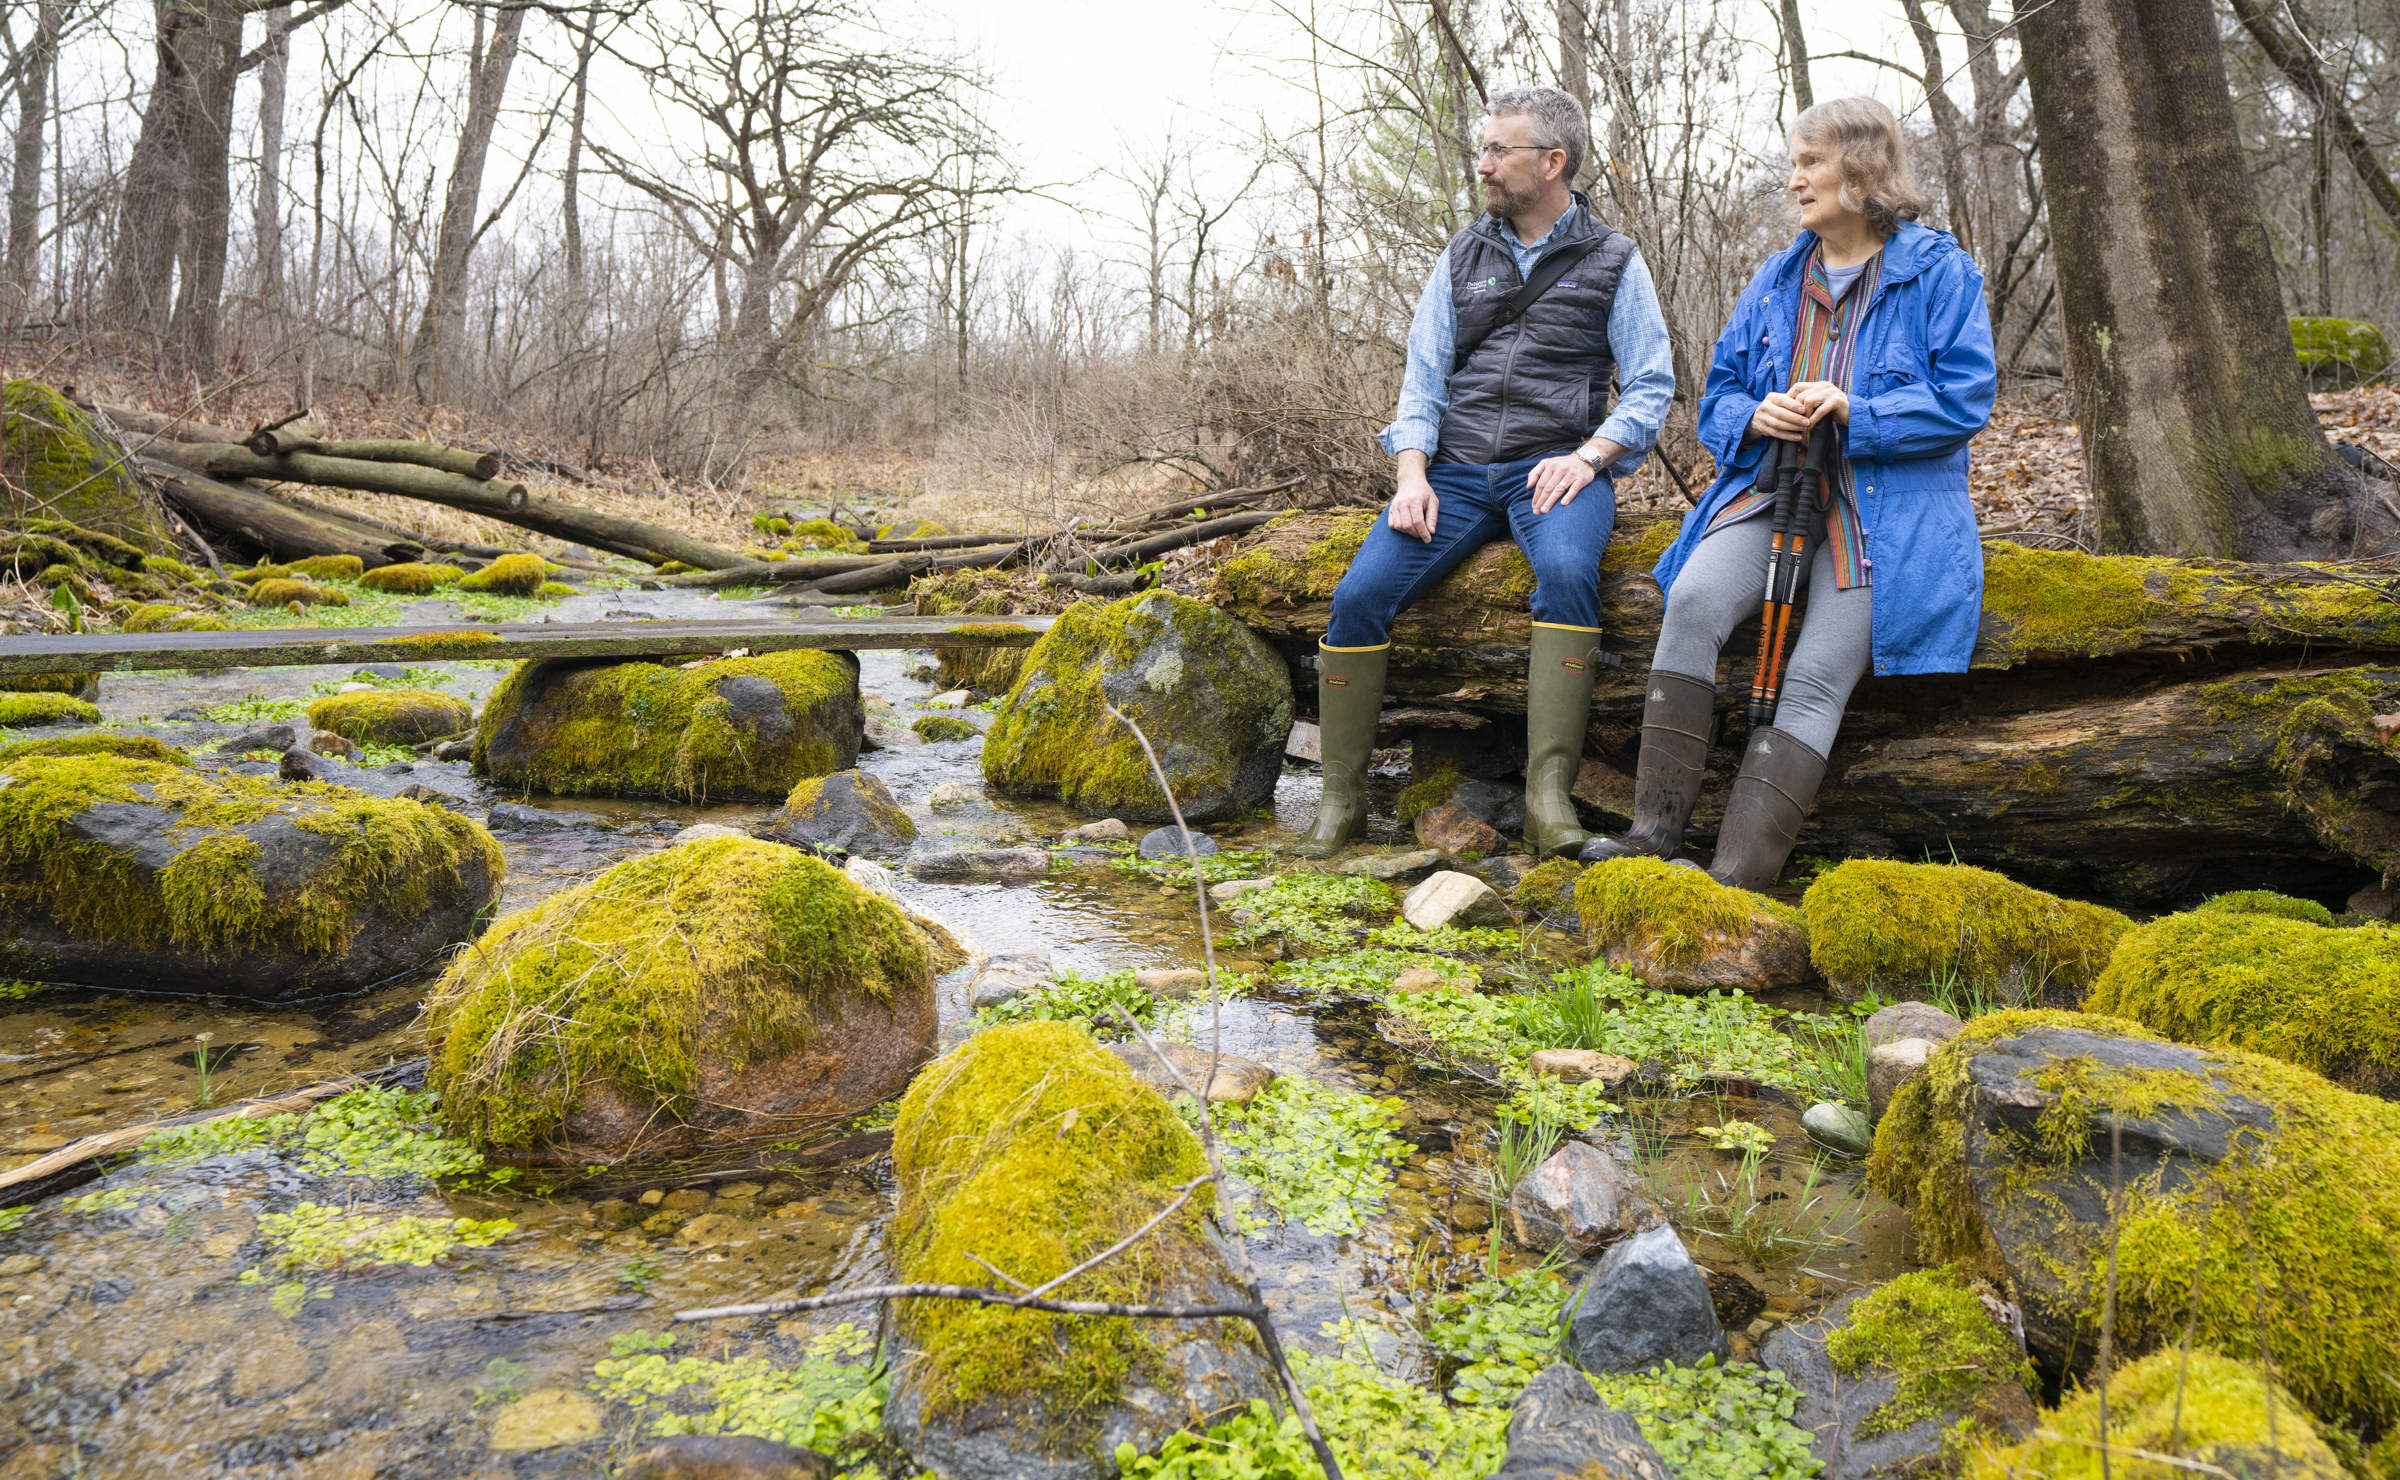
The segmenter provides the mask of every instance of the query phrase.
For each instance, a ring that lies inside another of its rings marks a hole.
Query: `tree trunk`
[[[2400,187],[2396,187],[2376,149],[2350,113],[2340,93],[2324,75],[2313,46],[2304,35],[2297,43],[2285,34],[2266,0],[2232,0],[2233,10],[2251,36],[2302,97],[2310,99],[2320,110],[2319,130],[2333,133],[2368,195],[2391,223],[2400,227]],[[2304,12],[2295,4],[2289,9],[2294,21],[2305,25]]]
[[[1555,14],[1560,56],[1560,78],[1562,87],[1575,101],[1589,128],[1593,104],[1589,55],[1590,22],[1582,0],[1556,0]],[[1587,148],[1572,185],[1588,193],[1598,173],[1597,148]]]
[[[475,239],[482,181],[499,112],[516,55],[526,12],[521,6],[503,7],[485,42],[483,9],[477,9],[466,114],[462,122],[436,245],[436,257],[426,307],[411,352],[416,392],[421,400],[441,400],[446,358],[455,352],[464,333],[466,270]]]
[[[1805,111],[1814,105],[1809,59],[1798,0],[1781,0],[1780,21],[1796,112]]]
[[[1902,0],[1904,12],[1918,43],[1924,72],[1923,88],[1935,124],[1937,153],[1941,170],[1949,228],[1963,250],[1972,255],[1976,251],[1974,226],[1964,166],[1963,149],[1964,121],[1944,86],[1945,71],[1936,32],[1921,0]]]
[[[584,283],[584,247],[580,218],[580,176],[587,108],[589,68],[596,46],[597,10],[586,10],[580,23],[572,88],[573,97],[566,158],[562,178],[562,225],[568,282],[578,292]]]
[[[2105,546],[2111,552],[2274,559],[2340,556],[2352,546],[2350,482],[2314,419],[2293,351],[2265,230],[2240,154],[2213,14],[2206,0],[2043,0],[2019,9],[2066,330],[2063,339]]]
[[[152,471],[162,473],[159,484],[168,501],[198,524],[237,537],[283,561],[321,555],[357,555],[368,568],[394,563],[388,549],[398,543],[392,535],[347,521],[327,511],[298,507],[261,492],[155,463]]]
[[[192,125],[191,54],[205,29],[205,15],[196,0],[155,0],[154,70],[138,133],[126,170],[115,233],[115,248],[106,294],[109,316],[117,328],[155,336],[166,332],[172,300],[174,267],[182,231],[182,184],[186,174],[187,136]]]
[[[21,312],[30,307],[37,263],[42,166],[52,74],[67,7],[65,0],[41,0],[37,6],[35,31],[20,57],[12,175],[9,189],[5,276],[12,298],[11,307]]]
[[[191,107],[186,143],[178,259],[179,279],[170,331],[173,364],[179,372],[207,380],[215,377],[231,216],[231,139],[235,86],[240,70],[243,11],[241,0],[203,0],[205,10],[195,49],[188,52]]]
[[[260,75],[258,178],[252,216],[254,262],[253,283],[257,302],[271,309],[280,309],[283,295],[282,185],[281,172],[290,42],[286,31],[292,10],[287,0],[265,10],[266,37]]]

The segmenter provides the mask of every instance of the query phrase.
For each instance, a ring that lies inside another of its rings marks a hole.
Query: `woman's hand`
[[[1788,397],[1806,408],[1806,424],[1812,428],[1828,415],[1833,416],[1838,424],[1847,427],[1850,415],[1850,401],[1846,392],[1831,382],[1813,381],[1794,386]]]
[[[1754,434],[1797,442],[1804,441],[1812,423],[1811,408],[1793,394],[1784,392],[1771,392],[1760,403],[1749,425]]]

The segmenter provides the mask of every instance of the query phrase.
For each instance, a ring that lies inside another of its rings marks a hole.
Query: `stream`
[[[670,1327],[672,1311],[880,1282],[892,1180],[884,1159],[793,1170],[756,1146],[700,1164],[610,1167],[584,1185],[543,1187],[531,1173],[447,1179],[306,1169],[256,1148],[175,1164],[136,1160],[0,1226],[0,1480],[58,1476],[598,1476],[644,1445],[657,1412],[595,1385],[595,1368]],[[1388,1371],[1431,1382],[1436,1368],[1411,1316],[1423,1292],[1536,1264],[1493,1231],[1487,1170],[1501,1088],[1427,1064],[1383,1039],[1366,998],[1266,985],[1222,1005],[1224,1048],[1333,1089],[1398,1099],[1397,1131],[1412,1148],[1355,1235],[1313,1235],[1289,1221],[1255,1233],[1251,1250],[1287,1341],[1306,1351],[1369,1350]],[[360,997],[285,1008],[44,988],[0,999],[0,1169],[18,1167],[81,1136],[398,1063],[423,1052],[416,1011],[432,971]],[[1814,1150],[1797,1123],[1805,1102],[1739,1080],[1631,1100],[1598,1134],[1637,1142],[1656,1186],[1722,1188],[1738,1164],[1697,1132],[1737,1116],[1773,1133],[1775,1149],[1756,1170],[1792,1197],[1819,1196],[1843,1239],[1771,1268],[1753,1264],[1694,1227],[1685,1235],[1714,1279],[1739,1359],[1755,1355],[1755,1332],[1906,1268],[1905,1216],[1863,1189],[1858,1164]],[[937,885],[898,871],[899,887],[989,951],[1045,944],[1059,967],[1094,977],[1121,968],[1204,964],[1193,897],[1094,857],[1025,885]],[[770,808],[503,795],[475,779],[465,764],[413,761],[344,778],[380,796],[421,784],[454,795],[471,816],[502,800],[524,802],[565,825],[498,833],[509,869],[501,908],[514,911],[707,821],[744,828]],[[513,1224],[488,1247],[465,1247],[427,1264],[326,1271],[289,1288],[244,1273],[261,1264],[260,1220],[299,1203]],[[1087,819],[1051,804],[933,798],[949,782],[982,797],[977,738],[863,755],[919,825],[921,850],[1046,840]],[[111,727],[201,749],[246,727],[164,715],[245,700],[304,699],[352,677],[349,667],[107,677],[99,702]],[[866,1309],[676,1329],[684,1356],[790,1362],[840,1322],[874,1323]],[[1316,774],[1295,762],[1280,781],[1272,817],[1204,829],[1230,850],[1289,841],[1313,810]],[[862,652],[863,689],[908,724],[934,694],[921,653]],[[571,601],[557,619],[678,614],[689,599],[615,592]],[[480,701],[502,666],[452,662],[419,679]],[[964,967],[939,983],[944,1045],[971,1032]],[[1376,843],[1404,842],[1391,814],[1402,776],[1379,774]],[[1566,960],[1569,938],[1540,931],[1537,952]],[[1797,996],[1783,1008],[1841,1011]]]

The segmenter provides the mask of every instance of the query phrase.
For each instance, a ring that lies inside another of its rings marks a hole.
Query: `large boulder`
[[[361,745],[410,746],[458,734],[469,728],[473,717],[472,707],[466,699],[432,690],[404,688],[331,695],[309,704],[308,721],[319,730],[335,733]]]
[[[2308,1071],[2260,1055],[2163,1043],[2123,1020],[2050,1011],[2006,1011],[1975,1019],[1892,1098],[1868,1165],[1871,1185],[1910,1208],[1920,1257],[1967,1260],[1997,1276],[2021,1307],[2029,1350],[2054,1375],[2093,1360],[2115,1250],[2114,1350],[2125,1360],[2187,1339],[2249,1362],[2268,1341],[2276,1376],[2322,1419],[2359,1419],[2382,1428],[2400,1417],[2400,1390],[2384,1378],[2400,1366],[2400,1109],[2398,1105],[2341,1090]]]
[[[766,823],[761,835],[799,847],[871,855],[904,854],[917,838],[917,828],[879,777],[857,770],[846,770],[826,777],[805,779],[794,786],[782,807]]]
[[[50,518],[116,537],[148,555],[172,556],[177,548],[162,508],[133,475],[122,450],[99,437],[89,417],[49,386],[21,378],[0,385],[0,473],[24,501]]]
[[[2102,1440],[2118,1457],[2113,1473],[2129,1480],[2175,1480],[2204,1475],[2241,1477],[2245,1480],[2344,1480],[2349,1473],[2280,1383],[2269,1382],[2256,1361],[2235,1361],[2206,1350],[2167,1350],[2123,1368],[2107,1384],[2104,1434],[2101,1393],[2096,1386],[2075,1393],[2042,1417],[2036,1435],[2013,1445],[1964,1445],[1968,1480],[2029,1480],[2033,1477],[2099,1477]],[[2388,1440],[2369,1453],[2367,1473],[2385,1473],[2377,1463],[2388,1451]]]
[[[784,801],[797,782],[854,767],[864,733],[856,660],[847,654],[793,651],[684,667],[657,663],[557,659],[522,663],[489,695],[476,736],[473,760],[476,771],[505,786],[569,795],[616,795],[698,800]]]
[[[571,1165],[680,1155],[699,1147],[862,1110],[898,1093],[935,1050],[936,1006],[928,942],[898,907],[809,854],[765,841],[721,837],[680,845],[619,864],[586,883],[505,918],[446,971],[427,1001],[428,1076],[454,1129],[496,1151]]]
[[[2247,1049],[2315,1070],[2350,1089],[2389,1096],[2400,1089],[2400,937],[2382,926],[2346,929],[2263,913],[2229,912],[2221,908],[2161,918],[2131,932],[2119,946],[2085,1005],[2089,1011],[2127,1018],[2175,1041]]]
[[[196,770],[160,747],[162,759],[112,753],[14,754],[0,765],[0,971],[14,977],[131,991],[223,995],[270,1001],[357,991],[415,968],[471,935],[505,872],[499,848],[481,827],[444,809],[318,783],[283,785],[272,779]]]
[[[1827,1480],[1859,1480],[1939,1469],[1950,1429],[1962,1420],[1974,1419],[1988,1442],[2022,1435],[2037,1418],[2027,1387],[2034,1375],[2010,1328],[2002,1323],[2008,1308],[1982,1294],[1954,1267],[1906,1273],[1882,1287],[1845,1294],[1815,1318],[1774,1331],[1761,1347],[1761,1364],[1784,1372],[1803,1396],[1792,1420],[1812,1434],[1812,1450]]]
[[[2076,1002],[2095,981],[2133,922],[2115,910],[2049,895],[1987,870],[1958,864],[1913,864],[1877,859],[1853,859],[1820,874],[1803,898],[1811,960],[1837,994],[1854,999],[1874,990],[1886,996],[1921,996],[1932,981],[1951,980],[1956,990],[2008,1005]]]
[[[1172,814],[1133,733],[1105,711],[1111,704],[1138,725],[1154,747],[1186,819],[1197,822],[1235,818],[1266,802],[1272,794],[1294,712],[1287,664],[1265,642],[1225,613],[1171,592],[1154,591],[1102,607],[1084,603],[1068,609],[1036,645],[987,736],[982,754],[986,779],[1002,793],[1023,797],[1056,797],[1081,812],[1138,821],[1171,821]]]
[[[1076,1025],[1028,1022],[987,1030],[947,1056],[911,1086],[894,1127],[893,1164],[899,1198],[887,1239],[896,1273],[903,1280],[987,1285],[994,1267],[1027,1284],[1042,1284],[1141,1228],[1207,1167],[1201,1149],[1179,1114]],[[885,1412],[888,1430],[919,1464],[953,1480],[1074,1480],[1115,1475],[1118,1444],[1153,1453],[1171,1433],[1274,1393],[1270,1370],[1247,1324],[1229,1320],[1167,1321],[1061,1317],[947,1300],[895,1305],[895,1374]],[[1202,1201],[1190,1201],[1147,1236],[1135,1253],[1113,1259],[1055,1291],[1058,1298],[1152,1304],[1239,1300]]]
[[[1606,962],[1657,989],[1698,992],[1721,988],[1755,992],[1802,983],[1810,978],[1807,937],[1798,911],[1764,896],[1723,886],[1701,871],[1650,857],[1606,861],[1586,869],[1575,879],[1574,901],[1589,944]]]

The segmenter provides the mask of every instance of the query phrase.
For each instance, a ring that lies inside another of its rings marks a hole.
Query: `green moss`
[[[1971,1171],[1964,1129],[1976,1115],[1969,1069],[1990,1046],[2033,1027],[2071,1028],[2111,1037],[2152,1038],[2144,1028],[2113,1018],[2054,1012],[2005,1012],[1976,1019],[1897,1093],[1879,1128],[1867,1178],[1878,1191],[1910,1206],[1920,1255],[1930,1259],[1990,1260],[1977,1187],[2013,1218],[2033,1220],[2016,1247],[2044,1264],[2042,1274],[2087,1334],[2096,1334],[2107,1287],[2108,1230],[2061,1214],[2036,1184],[2044,1177],[2077,1176],[2076,1160],[2097,1154],[2089,1139],[2115,1109],[2130,1122],[2242,1100],[2268,1109],[2274,1128],[2268,1136],[2236,1132],[2218,1163],[2178,1158],[2176,1177],[2129,1167],[2116,1234],[2116,1349],[2128,1357],[2178,1343],[2189,1328],[2200,1345],[2254,1360],[2263,1334],[2280,1377],[2321,1419],[2389,1424],[2400,1415],[2400,1390],[2384,1379],[2400,1365],[2400,1197],[2400,1106],[2344,1091],[2291,1064],[2232,1049],[2211,1051],[2204,1071],[2105,1071],[2087,1056],[2055,1060],[2035,1081],[2055,1099],[2029,1135],[1983,1136]]]
[[[589,882],[503,918],[455,959],[427,999],[428,1078],[454,1131],[487,1144],[525,1148],[551,1139],[589,1081],[606,1080],[674,1117],[690,1110],[698,1085],[698,1048],[737,1067],[756,1057],[803,1047],[820,1016],[860,997],[889,1004],[898,990],[930,983],[932,971],[924,939],[897,908],[805,852],[748,839],[722,838],[688,844],[616,865]]]
[[[2090,996],[2088,1008],[2128,1019],[2175,1041],[2241,1048],[2283,1060],[2366,1090],[2400,1082],[2400,938],[2385,930],[2334,930],[2312,920],[2218,911],[2167,916],[2128,934]]]
[[[166,625],[168,630],[180,632],[203,631],[221,631],[232,630],[229,624],[218,617],[194,613],[183,613],[169,620]]]
[[[163,575],[183,584],[199,584],[204,578],[201,572],[179,560],[163,555],[145,556],[141,568]]]
[[[993,1028],[974,1037],[923,1073],[905,1096],[894,1128],[893,1161],[899,1196],[888,1242],[903,1280],[984,1284],[993,1278],[979,1259],[1030,1285],[1045,1282],[1137,1229],[1172,1197],[1171,1189],[1206,1172],[1205,1158],[1184,1120],[1110,1054],[1069,1023],[1026,1023]],[[1120,1318],[1061,1317],[946,1301],[924,1301],[897,1307],[917,1349],[929,1415],[962,1411],[985,1401],[1037,1395],[1048,1401],[1053,1446],[1072,1450],[1133,1378],[1155,1365],[1162,1344],[1227,1336],[1198,1323],[1142,1323]],[[1056,1292],[1069,1300],[1146,1301],[1185,1292],[1214,1266],[1200,1204],[1194,1201],[1123,1254]]]
[[[90,734],[17,741],[0,746],[0,766],[21,756],[64,756],[100,754],[180,765],[190,765],[189,753],[152,737],[111,734]]]
[[[95,706],[61,693],[38,692],[34,693],[0,693],[0,727],[11,728],[63,723],[99,723],[102,714]]]
[[[1007,795],[1052,796],[1085,813],[1143,818],[1164,813],[1156,779],[1131,729],[1107,715],[1102,683],[1112,675],[1127,691],[1120,706],[1149,736],[1180,799],[1230,796],[1253,746],[1229,728],[1248,727],[1279,742],[1291,725],[1291,699],[1281,659],[1227,614],[1170,591],[1152,591],[1107,604],[1080,603],[1063,613],[1030,652],[1022,675],[987,732],[981,760],[987,781]],[[1171,626],[1188,639],[1137,675],[1130,668]]]
[[[421,594],[461,580],[467,573],[458,567],[445,564],[408,562],[389,565],[365,572],[358,577],[360,584],[374,590],[406,594]]]
[[[1873,1367],[1889,1368],[1896,1384],[1894,1394],[1864,1420],[1857,1432],[1860,1438],[1899,1432],[1922,1420],[1937,1419],[1946,1423],[1982,1410],[1999,1382],[2030,1388],[2035,1374],[2010,1333],[1999,1325],[1956,1265],[1904,1274],[1858,1299],[1849,1309],[1844,1323],[1827,1336],[1826,1352],[1842,1375],[1856,1379]]]
[[[162,604],[138,604],[120,620],[120,630],[130,633],[163,630],[173,618],[183,614],[178,607]]]
[[[866,542],[859,539],[849,530],[826,519],[818,518],[793,524],[786,541],[787,548],[825,554],[848,555],[866,553]]]
[[[290,569],[294,575],[314,580],[359,580],[364,570],[363,560],[354,554],[312,556],[290,562]]]
[[[1006,613],[1017,591],[1014,573],[982,569],[964,569],[936,575],[931,574],[917,578],[910,586],[907,594],[922,616],[963,615],[998,615]]]
[[[905,540],[943,538],[952,532],[944,525],[931,521],[918,521],[911,525],[886,524],[878,528],[875,538],[884,540],[899,539]]]
[[[82,694],[97,682],[97,673],[78,672],[74,673],[41,673],[0,676],[0,693],[52,693],[72,695]]]
[[[545,599],[562,599],[581,594],[576,587],[562,582],[546,581],[532,593],[535,597]]]
[[[2326,317],[2291,316],[2289,326],[2294,352],[2312,387],[2319,390],[2349,388],[2390,368],[2391,352],[2381,329],[2370,323]]]
[[[2115,911],[2046,894],[1985,870],[1962,865],[1909,864],[1883,860],[1850,860],[1820,874],[1804,898],[1812,962],[1838,988],[1854,994],[1872,990],[1907,994],[1934,980],[1954,977],[1960,985],[2007,1000],[2029,1001],[2047,987],[2080,992],[2096,979],[2132,922]]]
[[[1212,586],[1212,599],[1234,611],[1244,621],[1256,625],[1265,607],[1329,600],[1375,522],[1375,510],[1348,510],[1328,516],[1282,515],[1259,531],[1256,542],[1219,568]]]
[[[346,593],[317,586],[305,580],[269,578],[258,582],[252,586],[248,595],[249,604],[255,607],[271,607],[296,602],[306,605],[348,606],[349,599]]]
[[[472,706],[463,698],[426,689],[404,688],[331,695],[314,701],[307,706],[308,721],[317,729],[331,731],[362,745],[413,745],[467,730],[473,718]]]
[[[229,578],[243,585],[253,585],[262,580],[295,578],[291,566],[269,562],[263,562],[248,570],[235,569],[228,572]]]
[[[2274,1474],[2289,1480],[2343,1480],[2344,1470],[2306,1413],[2280,1385],[2267,1382],[2255,1361],[2237,1361],[2204,1350],[2160,1351],[2117,1372],[2107,1386],[2107,1432],[2100,1428],[2100,1394],[2098,1388],[2079,1390],[2042,1418],[2037,1433],[2014,1445],[1969,1447],[1965,1472],[1973,1480],[2182,1480],[2195,1474],[2261,1477]]]
[[[839,771],[853,758],[842,742],[857,719],[857,682],[852,666],[830,653],[796,650],[709,663],[694,670],[643,662],[591,664],[568,662],[549,672],[522,662],[492,691],[485,704],[473,754],[475,769],[511,785],[523,784],[560,795],[650,795],[692,800],[742,797],[780,802],[800,780]],[[780,689],[791,723],[786,739],[769,745],[738,721],[732,702],[719,695],[720,684],[740,678],[763,678]],[[491,744],[504,725],[521,727],[503,749],[506,771],[492,771]],[[538,690],[538,705],[525,701]]]
[[[1712,950],[1750,934],[1754,915],[1763,913],[1788,923],[1799,923],[1799,913],[1768,897],[1726,887],[1698,869],[1680,867],[1652,857],[1606,861],[1583,870],[1573,896],[1586,936],[1593,942],[1647,942],[1647,954],[1665,968],[1693,965]]]
[[[2036,654],[2096,655],[2140,644],[2149,625],[2162,618],[2171,602],[2192,600],[2198,590],[2192,566],[2168,559],[2089,555],[2071,550],[2034,550],[2001,540],[1984,544],[1986,629],[2012,664]]]
[[[1402,826],[1411,826],[1420,815],[1446,803],[1452,798],[1462,778],[1455,770],[1441,769],[1431,776],[1404,789],[1397,798],[1397,817]]]
[[[0,472],[31,503],[54,520],[123,540],[144,552],[169,553],[175,548],[160,509],[132,474],[127,453],[102,438],[86,415],[51,387],[20,378],[0,385]]]
[[[1653,568],[1680,531],[1680,521],[1673,518],[1661,518],[1638,526],[1622,524],[1603,552],[1600,567],[1602,578],[1607,578],[1648,572]]]
[[[519,553],[500,556],[482,569],[462,577],[456,584],[458,590],[469,592],[488,592],[502,595],[529,596],[535,594],[547,579],[547,565],[539,556]]]
[[[437,881],[461,882],[470,866],[497,880],[504,868],[497,845],[480,827],[450,811],[401,800],[372,798],[339,786],[195,772],[180,764],[91,753],[78,755],[25,755],[8,762],[18,784],[0,790],[0,897],[19,908],[40,909],[78,936],[151,948],[167,945],[209,953],[249,948],[331,954],[349,942],[359,915],[406,919],[422,913]],[[178,815],[170,839],[200,832],[153,876],[122,851],[66,830],[70,819],[101,802],[162,806]],[[281,812],[297,827],[335,843],[335,858],[304,890],[267,892],[254,870],[256,843],[229,830]]]
[[[1522,913],[1543,918],[1564,919],[1577,917],[1576,891],[1585,866],[1570,858],[1558,857],[1543,861],[1520,879],[1507,898]]]
[[[977,738],[982,732],[970,722],[950,715],[932,714],[920,718],[911,725],[912,732],[929,742],[953,741]]]
[[[376,641],[383,645],[399,645],[422,650],[422,654],[428,661],[479,658],[502,640],[499,634],[487,631],[464,631],[383,638]]]
[[[2313,901],[2301,899],[2267,890],[2244,890],[2215,895],[2196,906],[2194,912],[2260,915],[2307,922],[2322,926],[2332,926],[2335,918],[2326,907]]]

